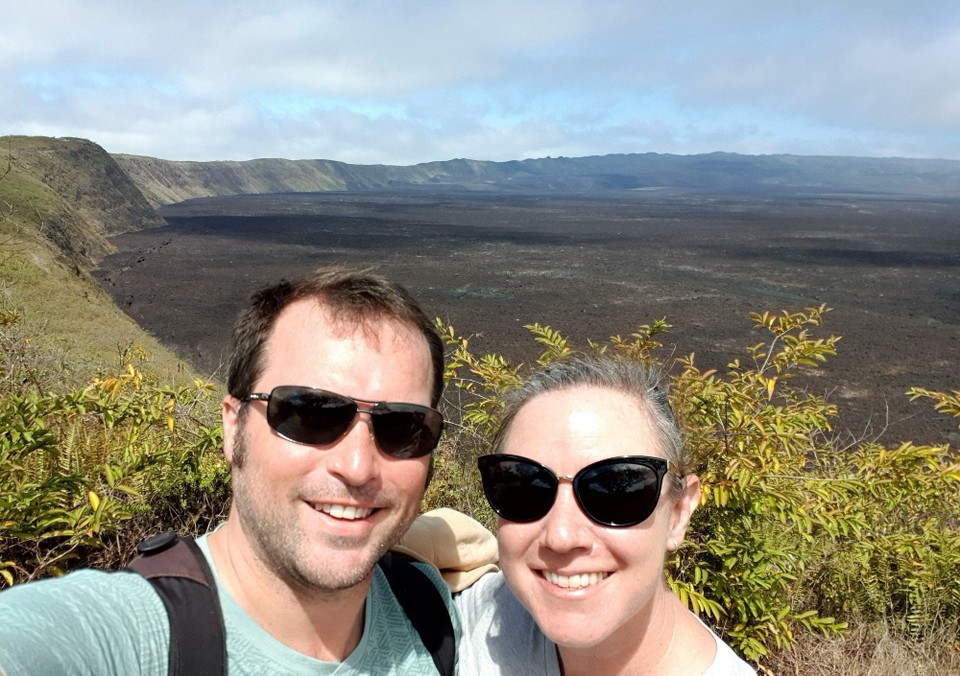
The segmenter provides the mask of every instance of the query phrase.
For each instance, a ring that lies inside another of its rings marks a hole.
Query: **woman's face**
[[[645,522],[626,528],[605,527],[592,521],[578,508],[570,481],[561,481],[554,505],[543,519],[525,524],[500,519],[498,535],[501,564],[509,585],[549,638],[562,647],[589,648],[620,638],[635,645],[651,622],[656,622],[666,594],[671,594],[664,583],[663,564],[667,550],[680,542],[700,493],[696,477],[688,477],[686,494],[678,501],[670,497],[671,474],[664,478],[658,507]],[[572,475],[590,463],[612,456],[639,455],[663,457],[649,422],[638,406],[620,392],[594,387],[580,387],[540,394],[519,409],[501,451],[537,460],[559,476]]]

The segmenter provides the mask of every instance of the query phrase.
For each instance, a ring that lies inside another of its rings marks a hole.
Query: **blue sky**
[[[395,1],[133,2],[126,0],[0,0],[0,134],[84,137],[110,151],[182,160],[238,160],[266,157],[339,160],[354,163],[409,164],[460,157],[487,160],[641,152],[891,156],[960,159],[960,2],[864,0],[789,2],[726,0],[722,3],[570,0]]]

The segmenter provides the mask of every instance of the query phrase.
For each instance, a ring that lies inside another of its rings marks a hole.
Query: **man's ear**
[[[240,431],[240,406],[243,404],[238,400],[229,394],[224,397],[222,403],[223,449],[225,458],[232,466],[234,459],[234,452]]]
[[[698,475],[689,474],[683,477],[684,487],[682,496],[675,501],[672,510],[668,546],[671,551],[676,549],[683,540],[692,515],[699,504],[700,498],[700,481]]]

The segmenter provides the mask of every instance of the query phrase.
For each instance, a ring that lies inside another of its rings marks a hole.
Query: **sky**
[[[457,158],[502,161],[542,157],[651,152],[685,154],[712,152],[960,159],[960,2],[924,0],[773,1],[465,0],[273,0],[263,1],[0,0],[0,134],[82,137],[111,151],[177,160],[328,159],[352,163],[404,165]]]

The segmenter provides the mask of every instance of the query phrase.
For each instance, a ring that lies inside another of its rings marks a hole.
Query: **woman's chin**
[[[540,625],[541,629],[548,638],[558,646],[565,649],[575,650],[590,649],[601,643],[609,634],[602,626],[598,626],[596,618],[570,617],[562,617],[554,616],[548,621]]]

